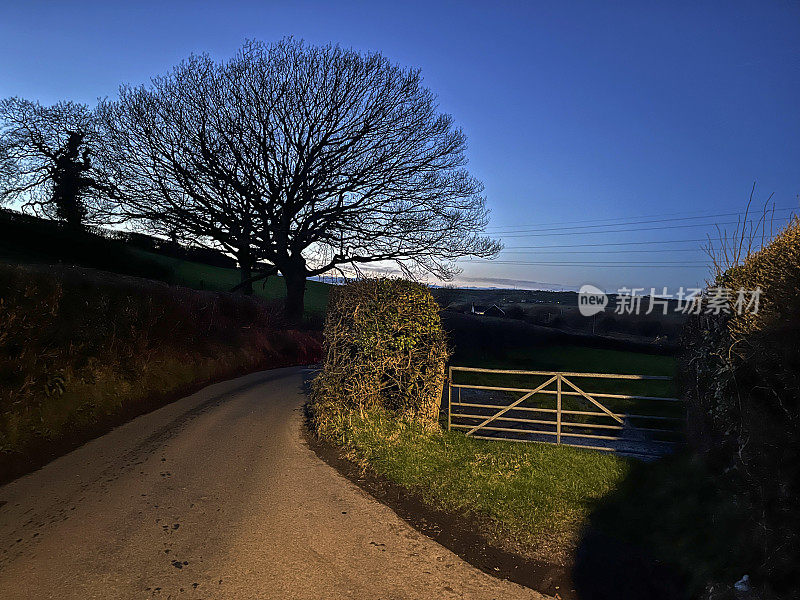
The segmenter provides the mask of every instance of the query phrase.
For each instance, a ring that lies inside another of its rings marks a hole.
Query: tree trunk
[[[76,205],[67,210],[66,211],[66,222],[69,229],[75,232],[84,232],[84,225],[81,212],[78,206]]]
[[[302,267],[284,271],[283,274],[286,286],[285,315],[289,322],[295,324],[301,322],[304,312],[304,297],[306,286],[306,273],[305,268]]]
[[[242,284],[238,291],[246,295],[253,295],[252,268],[252,261],[249,255],[238,257],[238,260],[240,268],[240,280]]]

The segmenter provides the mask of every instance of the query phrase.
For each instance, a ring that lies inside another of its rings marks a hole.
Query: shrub
[[[340,417],[349,410],[382,407],[402,417],[416,420],[425,426],[437,426],[448,352],[446,338],[441,325],[437,304],[426,287],[406,280],[392,279],[361,279],[334,290],[325,325],[324,365],[322,373],[314,380],[312,414],[318,432],[324,435],[329,419]]]
[[[318,342],[304,333],[282,331],[278,308],[255,298],[232,294],[194,291],[145,280],[82,269],[49,267],[25,268],[0,265],[0,478],[19,473],[33,453],[48,452],[101,431],[106,424],[137,414],[207,381],[271,366],[317,361]]]
[[[800,273],[800,221],[796,217],[771,243],[719,277],[715,284],[735,290],[762,288],[758,314],[751,313],[696,317],[689,325],[685,336],[686,354],[683,361],[686,395],[690,405],[690,443],[713,459],[720,473],[726,473],[739,482],[743,501],[749,504],[754,520],[751,540],[762,556],[754,574],[780,592],[796,597],[800,594],[796,568],[800,561],[800,513],[796,505],[800,492]]]

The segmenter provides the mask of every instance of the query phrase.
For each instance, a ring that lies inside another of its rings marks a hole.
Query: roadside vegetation
[[[574,448],[478,440],[441,430],[439,412],[447,347],[438,312],[428,290],[411,282],[392,280],[364,280],[334,291],[326,323],[323,371],[314,382],[311,409],[312,422],[318,435],[344,449],[349,457],[364,467],[416,492],[434,506],[474,518],[488,538],[498,546],[544,560],[565,560],[576,544],[584,522],[598,500],[613,490],[629,471],[628,459]]]
[[[316,362],[320,349],[316,334],[285,329],[280,308],[252,297],[214,292],[201,292],[140,279],[83,269],[60,267],[20,267],[0,265],[0,477],[8,478],[128,418],[140,414],[216,380],[264,368]]]
[[[583,532],[577,548],[578,561],[573,571],[578,589],[590,598],[597,597],[685,599],[734,600],[733,585],[748,573],[759,552],[747,537],[753,518],[747,505],[738,500],[737,487],[732,478],[713,471],[703,457],[685,450],[651,463],[631,461],[629,470],[599,502],[585,520]],[[632,572],[651,582],[640,582],[636,593],[624,593]]]
[[[726,582],[715,587],[723,594],[708,597],[727,598],[733,582],[742,577],[743,569],[757,554],[745,535],[750,518],[745,506],[735,501],[735,488],[730,479],[713,478],[704,461],[685,452],[650,463],[613,454],[562,446],[474,439],[459,432],[427,428],[382,409],[348,412],[326,430],[326,439],[342,448],[346,456],[363,468],[399,484],[432,506],[458,515],[472,524],[492,545],[527,558],[561,566],[573,579],[580,594],[593,597],[691,599],[715,589],[708,582]]]
[[[438,428],[440,402],[445,376],[445,366],[449,354],[445,334],[441,326],[438,306],[425,286],[410,281],[395,279],[362,279],[340,287],[334,291],[325,324],[324,362],[322,373],[313,381],[313,418],[319,433],[325,435],[335,430],[351,410],[361,411],[379,408],[393,411],[399,416],[411,419],[426,427]]]
[[[563,446],[475,439],[433,423],[431,413],[398,410],[397,397],[411,398],[402,387],[420,377],[403,377],[396,365],[428,364],[429,351],[413,352],[440,338],[438,319],[403,306],[403,297],[391,293],[388,282],[364,282],[342,294],[348,299],[340,306],[334,293],[328,319],[324,370],[315,383],[310,413],[317,435],[341,449],[345,456],[366,470],[400,485],[430,505],[469,520],[491,545],[525,557],[561,566],[587,598],[606,588],[612,597],[691,598],[727,598],[735,581],[753,570],[759,552],[749,536],[752,505],[743,500],[735,476],[716,471],[706,456],[686,449],[652,463],[617,455]],[[471,330],[460,317],[448,322],[456,348],[450,359],[453,364],[524,369],[675,375],[677,360],[672,356],[566,343],[561,335],[545,332],[540,339],[514,335],[502,328],[493,338],[490,320]],[[629,382],[647,389],[609,391],[673,397],[682,393],[672,381]],[[361,367],[348,373],[343,365],[373,364],[371,376],[352,385]],[[404,343],[395,342],[393,332],[417,330],[430,332],[418,340],[398,333]],[[498,385],[491,375],[477,374],[481,384]],[[505,385],[530,387],[531,382],[509,378]],[[419,322],[434,323],[433,329],[419,327]],[[381,369],[393,364],[390,378]],[[496,344],[481,343],[482,335]],[[393,324],[381,330],[380,323]]]
[[[756,252],[752,239],[744,233],[726,238],[714,261],[718,275],[712,285],[732,289],[761,290],[758,312],[745,311],[741,314],[702,315],[692,321],[687,331],[686,354],[683,364],[686,393],[690,403],[689,442],[694,451],[705,460],[717,481],[729,481],[734,487],[732,501],[744,507],[751,517],[744,529],[745,545],[753,551],[741,566],[765,596],[800,598],[800,512],[797,507],[800,490],[800,310],[800,221],[796,216],[772,241]]]

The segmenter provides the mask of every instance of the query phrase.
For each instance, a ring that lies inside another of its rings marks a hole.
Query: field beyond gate
[[[506,370],[450,366],[448,373],[448,428],[465,430],[466,435],[478,438],[557,444],[645,456],[656,456],[668,453],[682,440],[685,417],[685,403],[674,395],[673,378],[669,376],[570,372]]]

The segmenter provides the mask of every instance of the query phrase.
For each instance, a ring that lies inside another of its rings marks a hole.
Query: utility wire
[[[559,248],[592,247],[618,246],[641,245],[658,244],[700,242],[708,242],[707,238],[700,238],[696,239],[670,240],[650,240],[630,242],[616,242],[594,243],[578,243],[558,245],[534,246],[510,246],[505,248],[505,250],[518,249],[536,249]]]
[[[587,235],[648,231],[676,229],[717,226],[720,225],[725,225],[742,224],[739,222],[731,222],[716,223],[688,224],[666,226],[629,228],[601,231],[596,231],[586,232]],[[506,235],[504,234],[497,234],[500,238],[533,237],[577,235],[574,231],[566,232],[562,232],[555,233],[518,233]]]
[[[462,262],[482,264],[497,264],[527,266],[543,266],[609,268],[665,268],[688,267],[707,267],[709,263],[700,261],[692,263],[686,261],[667,263],[668,262],[654,263],[641,263],[631,262],[625,263],[621,262],[617,263],[599,263],[557,262],[544,262],[501,260],[494,260],[490,262],[484,262],[476,260],[468,260]]]
[[[486,230],[499,235],[503,233],[514,233],[530,231],[542,231],[572,229],[584,229],[625,225],[642,224],[715,218],[733,216],[743,216],[748,213],[742,211],[702,215],[686,216],[640,220],[634,219],[646,219],[646,217],[634,217],[610,219],[572,221],[566,222],[490,227]],[[769,208],[766,213],[793,211],[798,207],[782,207],[773,209]],[[593,225],[573,226],[568,224],[573,223],[585,223],[590,221]],[[621,222],[615,223],[597,224],[601,221],[615,220]],[[569,225],[565,227],[551,227],[551,225]],[[755,214],[751,210],[749,214]]]
[[[690,261],[680,260],[654,261],[644,261],[624,260],[616,261],[606,260],[595,263],[590,261],[581,261],[574,264],[640,264],[644,265],[661,264],[673,264],[677,265],[692,264],[708,264],[707,261],[701,260]],[[484,264],[493,264],[501,262],[524,262],[528,263],[530,261],[524,261],[513,259],[470,259],[470,262],[479,262],[488,261]],[[532,261],[531,264],[540,264],[544,262],[551,264],[559,263],[562,264],[572,264],[572,262],[555,260],[556,261]]]
[[[534,250],[527,250],[521,251],[504,249],[502,252],[505,254],[532,254],[536,255],[541,254],[615,254],[647,253],[659,253],[682,252],[702,252],[703,248],[685,248],[681,249],[669,249],[649,250],[637,249],[615,250],[552,250],[548,251]]]
[[[621,217],[611,217],[600,219],[593,218],[589,219],[552,222],[524,224],[516,225],[490,227],[487,229],[498,229],[519,227],[536,226],[568,225],[576,223],[592,223],[608,221],[625,221],[633,219],[639,219],[656,218],[678,216],[684,216],[688,213],[681,211],[680,212],[662,213]],[[695,214],[700,218],[706,216],[713,217],[720,216],[720,213],[716,213],[705,211],[691,214]],[[744,211],[740,211],[734,214],[743,214]]]

